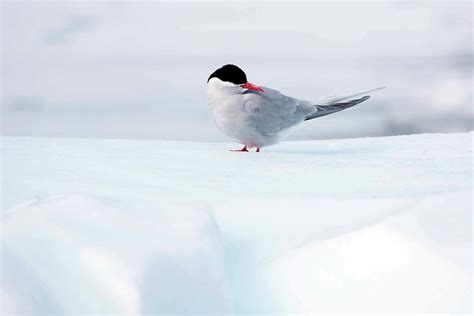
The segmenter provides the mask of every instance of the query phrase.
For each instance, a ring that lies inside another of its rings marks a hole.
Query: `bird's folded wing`
[[[308,120],[327,115],[346,109],[362,102],[370,98],[367,94],[385,88],[382,87],[350,95],[337,97],[331,97],[317,103],[297,99],[286,96],[275,90],[269,88],[263,87],[265,93],[251,92],[245,94],[244,105],[244,110],[246,114],[246,124],[263,135],[272,136],[303,121]]]
[[[351,107],[360,103],[370,98],[368,95],[357,99],[353,99],[345,102],[340,102],[323,105],[315,105],[316,109],[317,107],[317,112],[307,116],[304,120],[310,120],[319,117],[325,116],[333,113],[338,112]]]
[[[350,95],[335,97],[329,97],[319,101],[315,102],[314,106],[317,108],[317,112],[311,114],[307,116],[305,120],[309,120],[320,117],[324,116],[344,110],[365,101],[371,97],[368,94],[378,90],[384,89],[386,87],[381,87]]]

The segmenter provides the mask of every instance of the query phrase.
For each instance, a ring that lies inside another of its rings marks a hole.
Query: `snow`
[[[442,256],[438,249],[427,246],[423,241],[416,238],[404,227],[393,223],[414,223],[418,220],[416,232],[426,232],[427,225],[421,219],[425,218],[420,214],[425,205],[431,205],[440,202],[446,202],[440,207],[430,207],[428,213],[444,212],[447,205],[460,205],[462,214],[458,214],[458,221],[470,219],[470,195],[457,193],[437,198],[428,198],[415,205],[402,215],[384,221],[346,234],[339,235],[329,240],[311,239],[290,253],[282,256],[268,264],[262,272],[264,282],[268,287],[268,291],[273,294],[272,299],[278,303],[278,309],[286,312],[361,313],[379,313],[383,311],[394,313],[455,313],[470,311],[471,305],[471,277],[469,265],[463,267],[453,262],[449,256]],[[455,236],[456,229],[464,229],[463,238],[456,241],[465,247],[457,254],[466,256],[465,263],[469,263],[470,244],[469,221],[452,225],[450,233]],[[441,230],[446,234],[446,225],[438,225]],[[424,214],[432,218],[437,215],[431,214]],[[343,298],[345,303],[340,303]]]
[[[221,250],[216,226],[207,211],[191,207],[139,208],[81,196],[68,196],[20,207],[5,217],[3,223],[4,249],[6,253],[3,264],[4,284],[8,293],[20,293],[26,289],[32,289],[28,295],[21,294],[14,298],[21,299],[22,304],[15,304],[21,309],[16,312],[34,311],[52,313],[67,311],[78,313],[115,312],[133,313],[138,311],[141,304],[144,310],[155,311],[158,305],[160,311],[173,312],[187,311],[223,313],[229,311],[230,301],[228,287],[223,268]],[[36,274],[31,278],[18,280],[18,276],[33,270]],[[33,300],[38,292],[48,299]],[[191,295],[195,298],[185,301],[180,299]],[[39,280],[48,280],[44,284],[36,285]]]
[[[227,151],[239,145],[187,142],[3,137],[2,142],[2,312],[7,313],[203,313],[207,314],[282,313],[470,313],[472,309],[472,133],[457,134],[428,134],[396,137],[297,142],[288,142],[264,149],[261,153],[235,153]]]

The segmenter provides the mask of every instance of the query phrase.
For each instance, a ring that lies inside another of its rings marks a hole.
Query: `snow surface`
[[[4,137],[2,141],[2,313],[204,313],[208,314],[281,313],[470,313],[472,309],[472,133],[458,134],[429,134],[397,137],[298,142],[289,142],[263,149],[262,153],[232,153],[230,144],[152,141]]]

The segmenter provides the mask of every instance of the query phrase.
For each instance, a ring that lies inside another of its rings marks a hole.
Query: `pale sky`
[[[293,135],[292,139],[309,139],[390,135],[411,133],[464,131],[472,129],[472,5],[470,1],[420,2],[314,2],[308,3],[234,2],[230,3],[182,2],[23,2],[2,2],[2,134],[8,135],[67,137],[140,138],[215,141],[226,141],[215,127],[208,111],[206,97],[206,81],[210,73],[224,64],[233,63],[244,69],[250,81],[277,89],[288,95],[312,100],[329,95],[348,94],[380,86],[388,87],[356,109],[307,123]]]

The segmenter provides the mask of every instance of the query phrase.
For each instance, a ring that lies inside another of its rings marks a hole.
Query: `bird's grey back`
[[[315,113],[318,109],[310,102],[286,96],[277,91],[266,87],[262,87],[265,92],[261,93],[250,91],[246,92],[244,98],[244,106],[249,115],[247,117],[247,124],[258,131],[263,135],[272,136],[303,121],[309,116]]]

